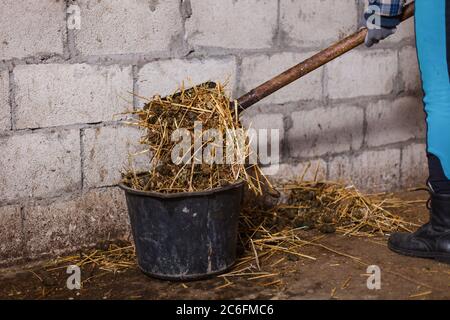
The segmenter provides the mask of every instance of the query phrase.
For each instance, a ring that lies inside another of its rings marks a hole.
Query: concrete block
[[[377,151],[366,151],[358,155],[345,155],[336,157],[329,162],[329,180],[338,180],[355,184],[360,189],[364,191],[378,191],[395,190],[399,188],[400,168],[400,149],[388,149]]]
[[[115,114],[125,111],[128,107],[122,97],[132,100],[133,83],[131,67],[109,66],[95,66],[84,64],[63,65],[57,64],[45,64],[41,65],[25,65],[16,67],[14,71],[15,82],[17,86],[16,99],[17,106],[16,123],[16,128],[35,128],[57,126],[81,123],[95,123],[105,121],[112,121]]]
[[[130,159],[135,170],[139,170],[144,165],[143,160],[146,159],[147,171],[150,167],[150,160],[149,153],[141,155],[135,155],[139,151],[144,150],[143,146],[139,145],[140,138],[143,133],[135,127],[125,126],[120,126],[116,127],[106,127],[87,129],[84,130],[83,138],[84,150],[83,168],[84,176],[84,186],[89,188],[116,185],[121,179],[121,172],[130,167],[128,155],[133,155]]]
[[[357,19],[358,15],[357,8],[357,1],[353,0],[342,0],[338,1],[332,0],[304,0],[300,1],[292,0],[281,0],[280,5],[280,26],[287,44],[300,47],[305,46],[329,45],[357,30]]]
[[[43,0],[39,1],[29,0],[2,0],[0,14],[0,60],[8,60],[12,58],[22,58],[36,55],[63,54],[63,45],[66,35],[66,5],[65,1],[59,0]]]
[[[22,199],[33,198],[45,198],[80,189],[81,174],[80,169],[80,143],[78,130],[63,130],[58,132],[40,133],[29,133],[0,138],[0,181],[0,201],[10,202]]]
[[[289,68],[312,56],[314,52],[306,53],[298,53],[287,52],[271,55],[261,55],[246,57],[243,58],[242,62],[240,86],[242,90],[246,92],[261,84]],[[260,102],[262,104],[277,104],[302,100],[317,100],[322,98],[322,82],[323,68],[321,68],[280,90]]]
[[[363,123],[364,117],[363,110],[357,107],[351,106],[342,105],[332,108],[317,108],[312,110],[295,112],[292,115],[293,126],[288,133],[288,142],[291,156],[296,157],[316,157],[327,154],[338,153],[353,150],[357,150],[361,147],[363,140]]]
[[[186,22],[186,28],[188,43],[194,46],[215,47],[234,49],[256,49],[271,48],[277,25],[277,1],[267,0],[228,0],[214,1],[190,0],[192,10],[192,14]]]
[[[227,87],[231,93],[236,83],[236,62],[234,58],[226,58],[224,59],[208,59],[202,60],[198,59],[186,60],[178,60],[180,59],[158,61],[147,64],[139,71],[138,80],[138,95],[146,97],[151,97],[157,94],[164,96],[174,93],[176,89],[180,88],[183,82],[186,88],[208,81],[215,81],[223,83],[228,80],[229,83]],[[145,103],[145,101],[140,102]]]
[[[398,63],[396,51],[390,50],[372,50],[353,51],[335,60],[326,66],[328,80],[327,89],[329,98],[334,99],[350,98],[362,96],[385,95],[392,93],[394,88],[395,79],[398,72]]]
[[[369,146],[380,146],[392,143],[400,142],[416,138],[424,138],[426,133],[425,116],[421,99],[417,97],[403,97],[393,101],[387,100],[382,100],[372,103],[367,106],[367,130],[366,141]]]
[[[70,252],[85,246],[91,246],[101,241],[112,240],[129,236],[129,225],[124,196],[123,192],[117,188],[95,189],[86,194],[72,200],[60,201],[47,205],[28,206],[24,208],[24,231],[26,243],[27,256],[34,259],[44,256],[61,254]]]
[[[178,0],[167,0],[163,1],[153,0],[148,1],[138,0],[112,0],[106,1],[78,0],[81,11],[81,29],[75,31],[76,47],[84,55],[119,54],[144,53],[169,50],[173,41],[182,32],[182,21]]]

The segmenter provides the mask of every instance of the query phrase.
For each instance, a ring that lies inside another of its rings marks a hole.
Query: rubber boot
[[[424,258],[429,258],[450,264],[450,194],[438,194],[433,192],[430,187],[430,195],[429,206],[431,217],[429,222],[421,227],[414,233],[395,233],[390,236],[388,243],[388,247],[393,251],[397,253],[409,256]]]

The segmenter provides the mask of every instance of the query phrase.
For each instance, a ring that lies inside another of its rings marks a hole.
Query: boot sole
[[[399,254],[407,256],[414,257],[432,259],[448,264],[450,264],[450,253],[434,252],[424,252],[411,250],[401,249],[394,246],[389,243],[388,244],[388,248],[393,251]]]

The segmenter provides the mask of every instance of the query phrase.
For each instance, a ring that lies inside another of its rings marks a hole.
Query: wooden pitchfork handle
[[[364,43],[368,30],[367,28],[362,28],[357,32],[336,43],[306,60],[289,69],[270,80],[253,89],[238,99],[238,103],[242,109],[240,110],[245,110],[259,101],[275,92],[298,79],[306,75],[340,56]],[[401,18],[402,22],[408,19],[414,15],[414,10],[415,6],[413,1],[405,6]]]

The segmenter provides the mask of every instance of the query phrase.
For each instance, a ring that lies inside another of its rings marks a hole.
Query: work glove
[[[396,32],[396,27],[391,28],[379,27],[380,28],[375,28],[371,29],[369,28],[365,39],[365,43],[366,47],[372,47],[373,45],[378,43]]]
[[[393,5],[397,3],[400,7],[404,4],[404,0],[369,0],[369,5],[364,14],[365,23],[368,30],[365,40],[365,44],[367,47],[371,47],[375,44],[385,39],[396,32],[396,28],[400,22],[401,7],[397,8]]]

